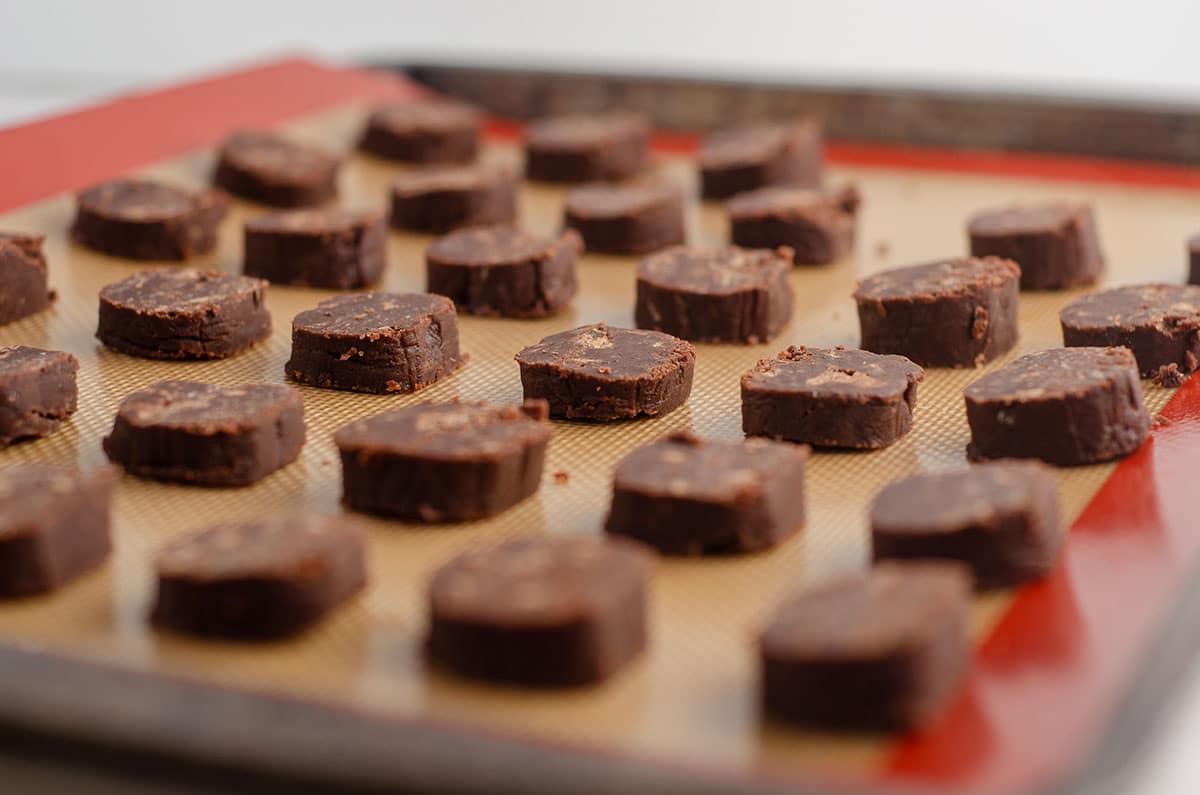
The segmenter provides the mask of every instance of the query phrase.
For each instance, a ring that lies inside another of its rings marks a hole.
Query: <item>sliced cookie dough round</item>
[[[1061,203],[984,211],[971,218],[967,224],[971,255],[977,257],[995,256],[1015,261],[1021,268],[1020,287],[1024,290],[1054,290],[1093,284],[1098,280],[1105,267],[1091,207],[1083,204]]]
[[[397,174],[391,185],[390,225],[396,229],[432,233],[442,233],[466,227],[514,223],[517,217],[516,181],[508,170],[482,165],[464,165],[413,169]]]
[[[108,255],[130,259],[180,261],[213,251],[217,242],[217,230],[228,209],[228,198],[218,191],[191,192],[168,184],[142,179],[118,179],[100,183],[78,194],[76,215],[71,230],[72,237],[82,245]]]
[[[291,357],[285,366],[286,375],[299,383],[322,388],[374,393],[414,392],[452,374],[465,364],[467,358],[460,352],[456,311],[453,302],[444,296],[428,294],[367,293],[339,296],[322,302],[314,309],[299,313],[293,320]]]
[[[1200,364],[1200,286],[1159,284],[1148,284],[1119,287],[1086,295],[1067,305],[1060,313],[1064,345],[1070,347],[1127,347],[1134,353],[1141,375],[1148,377],[1157,375],[1161,369],[1173,367],[1183,374],[1191,374]]]
[[[465,552],[438,569],[429,584],[430,626],[426,647],[433,662],[462,676],[532,687],[561,687],[594,684],[608,678],[639,656],[647,644],[647,593],[651,572],[651,556],[634,543],[587,534],[515,539],[495,547]]]
[[[933,718],[948,703],[967,667],[969,647],[968,630],[971,583],[965,566],[946,562],[903,563],[886,561],[864,574],[840,578],[804,591],[782,602],[759,637],[762,701],[766,714],[777,719],[820,729],[878,732],[914,730]]]
[[[583,247],[578,234],[569,230],[555,237],[537,235],[504,226],[458,230],[432,242],[426,252],[427,291],[451,298],[459,310],[474,315],[510,317],[545,317],[565,307],[577,293],[576,260]]]
[[[430,99],[392,104],[376,108],[371,112],[358,145],[360,150],[388,160],[413,163],[470,163],[478,154],[482,120],[482,115],[478,109],[467,104],[443,99]]]
[[[10,323],[40,312],[50,306],[56,294],[48,286],[48,268],[42,248],[44,237],[4,233],[0,233],[0,325]]]
[[[343,466],[343,503],[355,510],[411,521],[431,523],[467,521],[496,515],[534,494],[539,486],[550,432],[545,401],[528,401],[521,407],[462,402],[418,405],[394,409],[345,425],[334,435]]]
[[[186,634],[242,640],[266,640],[294,635],[308,628],[363,589],[367,580],[364,532],[352,519],[298,514],[220,524],[170,542],[156,555],[157,590],[150,621],[159,627]]]
[[[805,471],[808,447],[760,439],[733,441],[704,440],[688,433],[678,433],[634,450],[617,464],[611,506],[605,525],[606,532],[635,539],[669,555],[735,554],[757,552],[773,547],[799,531],[805,524]]]
[[[215,271],[179,269],[142,272],[102,288],[99,294],[99,317],[96,337],[109,348],[133,356],[156,359],[219,359],[236,355],[268,337],[271,331],[271,319],[265,303],[266,281]]]
[[[647,169],[649,161],[649,140],[651,129],[648,119],[638,114],[619,111],[592,115],[571,115],[546,118],[534,122],[528,127],[525,142],[525,172],[528,179],[542,182],[569,183],[616,180],[632,177]]]
[[[111,550],[110,529],[111,502],[115,478],[110,467],[104,467],[86,472],[75,467],[30,464],[6,467],[0,471],[0,598],[15,598],[51,592],[103,563]]]
[[[732,247],[711,248],[676,246],[642,259],[637,268],[635,319],[638,328],[659,330],[695,342],[757,344],[775,338],[792,317],[793,292],[787,277],[793,265],[791,249],[753,250]]]
[[[109,459],[137,477],[212,487],[249,485],[297,459],[305,440],[304,405],[296,389],[281,385],[255,384],[224,386],[188,381],[160,381],[127,396],[120,404],[111,433],[103,441],[103,448]]]
[[[515,357],[519,366],[525,399],[540,398],[549,403],[550,416],[561,419],[597,421],[603,422],[640,417],[662,416],[684,404],[690,395],[694,373],[695,350],[690,343],[661,332],[610,327],[600,322],[551,335],[519,352]]]
[[[979,378],[963,391],[972,439],[966,451],[971,459],[1036,458],[1062,466],[1098,463],[1126,455],[1137,449],[1147,437],[1152,422],[1144,405],[1136,362],[1132,352],[1124,348],[1077,347],[1048,350],[1024,356]]]
[[[733,244],[748,248],[774,248],[785,246],[793,250],[795,264],[800,265],[818,265],[831,263],[849,255],[854,247],[860,196],[852,186],[833,192],[794,187],[772,186],[736,195],[726,205],[730,221],[730,239]]]
[[[19,440],[48,436],[77,411],[77,374],[80,364],[75,356],[67,352],[46,350],[24,346],[0,347],[0,448]]]
[[[382,213],[374,210],[349,210],[338,208],[317,208],[274,213],[250,219],[244,226],[243,273],[278,284],[336,289],[358,289],[376,284],[382,277],[386,262],[386,226]]]
[[[808,348],[792,346],[772,359],[762,359],[741,380],[743,431],[749,436],[758,436],[825,447],[860,449],[877,449],[891,445],[910,431],[916,404],[917,386],[925,371],[904,356],[877,354],[861,350]]]
[[[1038,461],[997,461],[973,465],[963,470],[919,474],[892,482],[878,493],[869,511],[874,559],[946,559],[959,561],[971,567],[977,588],[997,588],[1013,586],[1044,576],[1054,567],[1065,532],[1060,516],[1056,480],[1051,469]]]
[[[1012,349],[1018,338],[1018,304],[1020,268],[1012,261],[990,257],[954,259],[887,270],[864,279],[855,291],[863,349],[882,354],[900,354],[926,367],[976,367]]]
[[[685,228],[683,193],[675,183],[660,180],[630,183],[596,183],[573,188],[565,196],[564,225],[580,234],[588,251],[593,253],[631,255],[647,253],[685,242]]]
[[[823,166],[823,144],[820,124],[814,118],[800,118],[791,121],[759,123],[719,130],[708,135],[701,143],[698,157],[701,174],[701,194],[704,199],[725,199],[740,193],[774,185],[788,185],[817,188],[821,186]]]
[[[228,136],[220,147],[217,166],[213,178],[216,185],[237,196],[263,204],[282,207],[302,207],[324,204],[337,196],[337,181],[340,164],[338,159],[316,147],[292,141],[275,134],[243,130]]]

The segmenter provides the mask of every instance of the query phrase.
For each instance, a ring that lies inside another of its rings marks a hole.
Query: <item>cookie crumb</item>
[[[887,258],[891,252],[891,246],[889,242],[885,240],[881,240],[876,243],[875,250],[876,256],[881,259]]]
[[[1173,421],[1167,417],[1159,414],[1154,420],[1152,424],[1152,428],[1159,429],[1172,425]]]
[[[565,471],[557,471],[553,473],[554,482],[561,485],[569,482],[569,474]]]
[[[1177,388],[1183,385],[1187,379],[1187,375],[1174,363],[1170,363],[1159,368],[1151,378],[1152,382],[1159,386],[1167,388]]]

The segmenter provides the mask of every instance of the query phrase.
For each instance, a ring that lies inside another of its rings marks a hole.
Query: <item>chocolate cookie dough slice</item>
[[[1018,281],[1022,270],[1012,261],[988,257],[947,260],[883,271],[863,280],[855,291],[863,348],[880,354],[901,354],[926,367],[975,367],[1011,350],[1018,338]]]
[[[549,336],[517,353],[525,399],[540,398],[549,402],[550,416],[562,419],[605,421],[664,415],[684,404],[691,392],[696,352],[691,344],[670,335],[653,331],[616,328],[601,323],[581,327]]]
[[[1187,250],[1189,258],[1189,270],[1188,283],[1195,285],[1200,284],[1200,234],[1190,237],[1187,243]]]
[[[324,204],[337,196],[337,180],[340,163],[338,159],[316,147],[291,141],[276,134],[243,130],[230,135],[220,147],[217,166],[213,178],[215,184],[233,194],[263,204],[282,207],[302,207]]]
[[[636,255],[683,243],[685,236],[683,195],[679,187],[667,181],[650,181],[638,183],[596,183],[571,189],[565,197],[564,225],[579,232],[588,252],[623,255]]]
[[[964,390],[971,441],[967,449],[970,459],[1012,458],[1036,458],[1063,466],[1098,463],[1129,454],[1138,448],[1148,435],[1151,420],[1144,405],[1136,362],[1132,352],[1124,348],[1072,347],[1029,354],[976,380]]]
[[[160,381],[127,396],[120,405],[111,433],[102,442],[107,457],[131,474],[143,478],[213,487],[249,485],[297,459],[305,440],[304,407],[297,391],[287,386],[262,384],[223,386],[187,381]]]
[[[774,248],[785,246],[793,250],[795,263],[799,265],[814,265],[827,264],[848,256],[853,250],[860,197],[854,187],[831,192],[803,188],[774,186],[762,188],[733,196],[726,205],[729,216],[731,243],[748,248]]]
[[[228,209],[228,199],[218,191],[190,192],[174,186],[144,179],[117,179],[98,184],[80,193],[77,199],[77,212],[70,232],[77,242],[102,253],[130,259],[182,261],[194,256],[211,252],[216,246],[218,228]]]
[[[1021,268],[1021,290],[1052,290],[1094,284],[1104,270],[1104,259],[1100,248],[1091,207],[1081,204],[1050,204],[1042,206],[1018,207],[982,212],[971,218],[968,224],[971,254],[977,257],[995,256],[1015,261]]]
[[[0,325],[10,323],[42,311],[50,305],[54,298],[54,292],[48,288],[48,268],[42,249],[44,237],[0,232]]]
[[[964,470],[920,474],[891,482],[876,497],[870,511],[874,559],[947,559],[960,561],[971,568],[978,588],[1009,587],[1044,576],[1054,566],[1064,535],[1058,504],[1056,480],[1050,468],[1036,461],[1000,461],[976,464]]]
[[[650,556],[632,542],[589,536],[526,537],[488,549],[468,551],[438,569],[429,585],[430,625],[427,648],[433,662],[463,676],[533,687],[558,687],[588,685],[607,679],[636,658],[647,644],[646,594],[651,572]]]
[[[760,439],[737,441],[702,440],[688,433],[678,433],[634,450],[616,466],[612,501],[605,527],[610,534],[627,536],[669,555],[733,554],[755,552],[771,548],[799,531],[805,524],[805,470],[808,448]]]
[[[248,220],[244,228],[243,269],[244,274],[279,284],[337,289],[353,289],[371,286],[381,279],[386,263],[386,226],[381,212],[372,210],[356,211],[337,208],[305,209],[270,214]]]
[[[544,182],[572,183],[626,179],[646,170],[649,159],[650,122],[641,115],[623,112],[560,116],[538,120],[528,127],[525,143],[525,171],[527,179]]]
[[[860,449],[877,449],[889,446],[910,431],[916,403],[917,385],[922,379],[924,370],[903,356],[876,354],[861,350],[804,348],[791,346],[773,359],[763,359],[741,379],[743,429],[746,434],[825,447]]]
[[[522,407],[460,402],[418,405],[395,409],[344,426],[334,435],[343,466],[343,502],[352,509],[412,521],[432,523],[466,521],[496,515],[534,494],[539,487],[547,445],[551,435],[545,401],[528,401]]]
[[[751,250],[735,247],[711,248],[676,246],[643,259],[638,265],[635,313],[638,328],[660,330],[694,342],[756,344],[775,338],[791,319],[793,292],[787,278],[792,266],[791,249]]]
[[[51,592],[101,564],[110,553],[110,507],[114,481],[112,471],[106,467],[87,472],[71,467],[34,464],[9,467],[0,471],[0,598],[16,598]]]
[[[392,182],[390,224],[395,229],[434,233],[443,233],[459,228],[514,223],[517,217],[516,182],[510,171],[482,165],[433,167],[409,170],[398,174]]]
[[[478,154],[482,116],[478,109],[466,104],[442,99],[431,99],[393,104],[376,108],[371,112],[359,144],[359,149],[384,159],[413,163],[470,163]]]
[[[21,346],[0,347],[0,448],[19,440],[46,436],[58,429],[61,424],[74,414],[77,408],[77,392],[76,377],[80,362],[70,353]]]
[[[904,731],[918,728],[936,715],[950,700],[966,668],[968,652],[967,622],[971,584],[965,568],[953,563],[880,563],[867,574],[845,577],[808,589],[782,603],[758,639],[762,673],[761,692],[764,711],[773,718],[820,729],[878,732]]]
[[[814,118],[801,118],[790,121],[760,123],[719,130],[710,134],[702,141],[698,157],[701,174],[701,192],[704,199],[725,199],[740,193],[774,185],[788,185],[817,188],[821,186],[823,166],[823,150],[821,128]]]
[[[1184,375],[1193,372],[1200,362],[1200,287],[1188,285],[1149,284],[1119,287],[1086,295],[1067,305],[1060,313],[1064,345],[1070,347],[1127,347],[1133,352],[1142,376],[1149,377],[1172,365]]]
[[[341,296],[321,302],[316,308],[297,314],[292,323],[292,354],[285,367],[286,375],[300,383],[323,388],[375,393],[414,392],[450,375],[465,364],[465,355],[460,353],[456,311],[452,301],[444,295],[369,293]]]
[[[569,230],[555,237],[535,235],[509,227],[500,226],[459,230],[432,242],[426,252],[427,291],[451,298],[460,311],[477,315],[509,317],[544,317],[566,306],[576,293],[576,260],[583,247],[578,234]]]
[[[238,354],[271,335],[271,318],[265,304],[266,281],[215,271],[180,269],[141,272],[101,289],[99,296],[99,317],[96,337],[106,346],[128,355],[156,359],[220,359]]]
[[[157,592],[150,618],[155,625],[182,633],[239,640],[265,640],[294,635],[310,627],[364,588],[366,580],[364,531],[352,521],[340,517],[297,515],[224,523],[167,544],[156,556]]]

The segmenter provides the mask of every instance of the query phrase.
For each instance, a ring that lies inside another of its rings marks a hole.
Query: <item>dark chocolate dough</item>
[[[1065,346],[1104,347],[1124,346],[1133,351],[1141,374],[1149,378],[1166,365],[1175,364],[1184,375],[1195,371],[1200,353],[1200,286],[1184,285],[1149,284],[1119,287],[1082,296],[1059,312]]]
[[[562,116],[538,120],[528,126],[525,144],[525,172],[528,179],[547,182],[572,183],[626,179],[648,168],[650,124],[645,117],[634,113],[614,112],[604,114]]]
[[[190,269],[166,270],[140,272],[103,288],[99,295],[99,318],[96,337],[108,347],[129,355],[157,359],[214,359],[232,356],[267,338],[271,330],[271,318],[265,304],[266,281],[221,272]]]
[[[1037,461],[1000,461],[973,465],[964,470],[920,474],[889,483],[875,498],[870,513],[874,559],[948,559],[960,561],[971,568],[978,588],[1010,587],[1046,575],[1055,564],[1065,531],[1060,518],[1056,480],[1051,469]]]
[[[1021,268],[1021,290],[1052,290],[1094,284],[1104,269],[1104,259],[1100,248],[1091,207],[1080,204],[1052,204],[1043,206],[1011,208],[980,213],[970,219],[968,226],[971,254],[976,257],[993,256],[1014,260]]]
[[[465,364],[465,356],[460,353],[456,311],[452,301],[444,296],[425,294],[368,293],[340,296],[321,302],[316,308],[297,314],[292,323],[292,354],[285,367],[286,375],[300,383],[323,388],[376,393],[413,392],[451,374]]]
[[[315,147],[295,142],[271,133],[243,131],[230,135],[221,146],[213,179],[216,185],[235,195],[267,205],[283,207],[301,207],[324,204],[337,196],[337,181],[340,164],[338,159]]]
[[[695,342],[756,344],[775,338],[791,319],[793,293],[787,277],[792,267],[792,251],[786,248],[775,250],[751,250],[734,247],[709,248],[676,246],[642,259],[637,268],[635,318],[638,328],[659,330]]]
[[[34,464],[7,467],[0,471],[0,598],[15,598],[50,592],[100,565],[108,556],[110,549],[110,508],[114,479],[111,469],[104,467],[86,473],[73,467]]]
[[[588,251],[594,253],[632,255],[647,253],[669,246],[683,243],[685,238],[684,208],[682,191],[677,185],[664,181],[628,183],[595,183],[574,188],[567,193],[565,200],[564,225],[577,231],[581,236]]]
[[[515,358],[519,365],[525,398],[542,398],[548,401],[552,418],[601,421],[664,415],[685,403],[691,391],[696,352],[691,344],[670,335],[652,331],[615,328],[600,322],[551,335],[519,352]]]
[[[973,437],[968,447],[969,458],[1037,458],[1063,466],[1096,463],[1126,455],[1138,448],[1147,436],[1151,421],[1143,402],[1134,354],[1124,348],[1075,347],[1048,350],[1024,356],[978,379],[964,390],[968,423]]]
[[[773,359],[763,359],[741,379],[743,431],[750,436],[759,436],[826,447],[877,449],[893,443],[910,431],[917,394],[917,385],[923,378],[923,369],[901,355],[881,355],[859,350],[790,347]]]
[[[354,211],[337,208],[296,210],[265,215],[247,221],[244,230],[243,273],[280,284],[338,289],[353,289],[371,286],[381,279],[386,263],[386,224],[380,211]]]
[[[822,184],[823,152],[821,127],[815,119],[806,117],[784,122],[768,122],[719,130],[710,134],[702,141],[698,157],[701,174],[701,192],[704,199],[725,199],[740,193],[772,185],[788,185],[817,188]]]
[[[592,684],[608,678],[639,655],[647,643],[646,597],[651,571],[650,556],[632,542],[586,535],[519,538],[491,548],[468,551],[438,569],[429,585],[430,625],[427,647],[432,661],[460,675],[531,687],[560,687]]]
[[[465,227],[514,223],[517,217],[515,178],[509,171],[481,165],[424,168],[405,171],[396,176],[392,182],[390,223],[395,229],[439,233]]]
[[[730,220],[730,237],[733,244],[748,248],[773,248],[784,246],[792,248],[796,265],[812,265],[827,264],[847,256],[853,251],[860,196],[852,186],[833,192],[803,188],[774,186],[735,195],[726,205]]]
[[[808,451],[806,447],[760,439],[733,441],[704,440],[682,432],[636,449],[619,462],[615,472],[613,497],[605,528],[610,533],[630,537],[671,555],[729,554],[755,552],[771,548],[800,530],[805,522],[805,467]]]
[[[540,483],[546,448],[551,435],[545,401],[528,401],[522,407],[460,402],[437,404],[426,403],[390,410],[345,426],[334,435],[343,465],[343,502],[352,509],[412,521],[434,523],[472,520],[496,515],[534,494]]]
[[[109,255],[131,259],[179,261],[210,252],[216,247],[218,228],[228,209],[228,198],[218,191],[211,190],[194,193],[170,185],[142,179],[117,179],[98,184],[80,193],[77,198],[77,211],[71,231],[72,236],[80,244]]]
[[[758,640],[762,671],[761,694],[765,713],[778,719],[822,729],[861,731],[903,731],[919,728],[943,708],[955,690],[966,667],[968,654],[967,628],[971,582],[964,566],[943,562],[907,563],[889,562],[878,565],[865,575],[851,575],[811,588],[783,602]]]
[[[470,314],[509,317],[542,317],[553,313],[567,305],[576,293],[576,260],[583,247],[578,234],[570,230],[556,237],[533,235],[508,226],[463,229],[433,241],[426,251],[427,291],[452,298],[459,310]]]
[[[77,410],[77,392],[76,377],[80,362],[72,354],[23,346],[0,347],[0,448],[19,440],[45,436],[53,432]]]
[[[10,323],[41,311],[49,306],[55,297],[53,291],[48,288],[48,272],[46,260],[42,251],[43,237],[0,233],[0,324]]]
[[[415,163],[469,163],[475,159],[478,152],[482,117],[478,109],[462,103],[440,99],[432,99],[393,104],[374,109],[370,115],[359,144],[361,150],[385,159]]]
[[[1189,269],[1188,284],[1200,284],[1200,235],[1195,235],[1187,240],[1187,246],[1189,258]]]
[[[103,440],[103,448],[109,459],[137,477],[214,487],[249,485],[297,459],[305,440],[304,407],[297,390],[281,385],[255,384],[223,386],[187,381],[160,381],[127,396],[120,405],[111,434]]]
[[[901,354],[925,367],[975,367],[1011,350],[1018,338],[1018,305],[1020,268],[1012,261],[988,257],[955,259],[887,270],[862,280],[855,292],[863,349],[878,353]]]
[[[367,584],[364,533],[356,523],[343,517],[296,515],[224,523],[175,540],[165,546],[156,556],[157,592],[150,619],[156,626],[188,634],[244,640],[263,640],[290,636],[308,628],[361,590]]]

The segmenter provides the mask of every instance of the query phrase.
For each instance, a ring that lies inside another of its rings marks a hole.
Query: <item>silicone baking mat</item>
[[[309,438],[300,461],[248,488],[214,491],[122,478],[114,500],[115,552],[109,565],[51,597],[0,605],[0,642],[143,672],[347,708],[351,714],[516,737],[562,754],[592,753],[758,783],[914,783],[992,790],[1027,789],[1057,780],[1087,753],[1126,685],[1134,681],[1140,651],[1196,546],[1176,535],[1190,507],[1187,486],[1170,480],[1186,455],[1190,388],[1186,386],[1151,443],[1124,464],[1059,470],[1060,495],[1074,528],[1060,571],[1039,585],[977,598],[972,627],[977,659],[968,683],[947,713],[924,733],[906,738],[827,736],[763,723],[758,714],[753,636],[774,603],[799,587],[863,566],[867,559],[865,511],[884,483],[912,472],[963,466],[968,435],[960,391],[983,372],[1020,354],[1060,344],[1056,311],[1080,292],[1021,295],[1019,345],[1013,353],[981,370],[928,370],[920,388],[913,432],[879,453],[814,453],[808,476],[809,523],[804,533],[769,553],[745,557],[659,561],[652,594],[650,651],[604,686],[572,692],[514,690],[462,681],[426,667],[420,652],[425,623],[424,586],[433,569],[460,550],[524,534],[598,532],[606,512],[613,466],[630,449],[679,428],[722,439],[740,437],[739,375],[788,344],[856,346],[859,337],[851,292],[857,279],[875,270],[964,252],[966,217],[982,207],[1063,199],[1092,201],[1109,264],[1107,283],[1183,279],[1183,243],[1200,218],[1196,193],[1113,171],[1120,181],[1046,179],[883,164],[847,164],[834,147],[830,183],[854,182],[864,197],[855,256],[829,267],[794,269],[795,317],[777,340],[755,347],[699,345],[695,385],[689,404],[664,418],[607,425],[556,424],[540,493],[497,518],[459,526],[418,526],[371,519],[369,591],[318,628],[293,642],[238,646],[155,634],[144,620],[153,592],[151,557],[158,544],[219,520],[296,511],[339,512],[340,470],[331,434],[347,421],[418,401],[458,398],[518,402],[522,393],[513,354],[549,333],[594,321],[632,326],[634,259],[585,255],[580,262],[580,292],[570,309],[551,319],[522,321],[459,317],[466,369],[416,395],[373,396],[303,388]],[[72,244],[67,234],[74,199],[63,193],[2,214],[0,229],[46,234],[51,283],[60,296],[51,310],[0,329],[0,341],[69,350],[80,358],[80,412],[58,434],[0,452],[0,466],[35,460],[102,464],[101,444],[123,395],[161,378],[186,378],[221,383],[282,382],[292,316],[334,293],[272,285],[267,294],[275,331],[268,342],[230,360],[190,364],[138,360],[103,349],[94,338],[99,287],[151,265],[104,257]],[[288,134],[348,155],[340,184],[345,206],[382,206],[395,166],[352,153],[367,108],[362,102],[319,110],[342,97],[276,109]],[[202,187],[214,162],[206,148],[137,167],[110,152],[111,169]],[[424,236],[392,232],[383,290],[423,290]],[[211,113],[187,134],[216,139],[233,126],[273,121],[246,98],[273,84],[258,72],[234,109]],[[562,189],[524,185],[520,195],[522,224],[549,233],[560,225]],[[235,201],[216,253],[189,264],[239,271],[242,222],[266,209]],[[692,203],[687,235],[694,244],[721,244],[728,235],[720,206]],[[686,139],[672,137],[659,148],[657,168],[695,193]],[[520,154],[507,125],[496,125],[484,158],[519,168]],[[328,78],[339,71],[292,63],[272,78],[282,85],[306,69]],[[1144,382],[1145,402],[1157,413],[1174,393]],[[67,174],[56,188],[76,187],[112,172]],[[347,95],[407,93],[407,88],[361,91],[363,75]],[[157,112],[196,112],[177,97]],[[235,86],[208,89],[217,105]],[[149,123],[154,102],[138,110]]]

